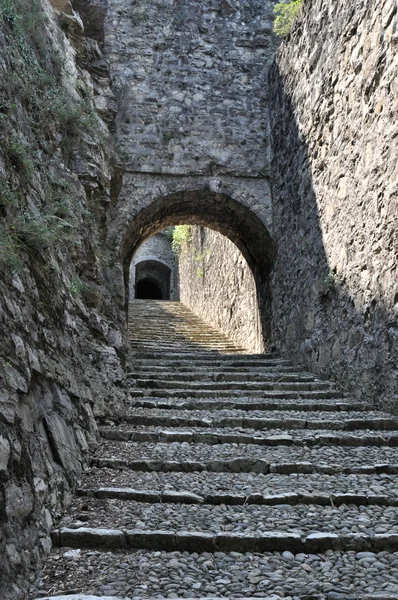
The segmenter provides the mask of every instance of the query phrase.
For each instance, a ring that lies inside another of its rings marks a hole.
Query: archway
[[[185,224],[201,225],[217,231],[229,238],[241,251],[252,271],[255,280],[264,341],[269,339],[271,324],[271,300],[270,275],[276,252],[275,244],[267,228],[254,211],[224,193],[213,192],[209,189],[184,191],[166,195],[155,200],[137,212],[126,227],[120,250],[125,283],[126,314],[128,310],[129,294],[129,268],[132,256],[142,243],[150,236],[161,230],[174,225]]]
[[[157,260],[144,260],[135,265],[135,297],[138,299],[157,299],[170,300],[170,278],[171,270],[168,266]]]

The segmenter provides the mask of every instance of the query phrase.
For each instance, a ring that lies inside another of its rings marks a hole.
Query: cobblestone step
[[[216,392],[220,390],[237,390],[244,395],[247,390],[262,391],[267,391],[272,390],[279,391],[283,390],[294,391],[311,391],[332,390],[336,387],[327,382],[315,381],[260,381],[246,380],[246,382],[238,381],[206,381],[194,382],[180,381],[177,376],[175,380],[155,379],[146,379],[136,378],[136,384],[138,387],[145,388],[167,390],[189,389],[190,390],[213,390]]]
[[[247,429],[243,432],[238,429],[218,428],[207,429],[199,427],[186,430],[180,427],[164,429],[160,426],[136,426],[132,428],[128,425],[128,416],[123,427],[101,427],[100,431],[102,438],[110,440],[139,442],[162,443],[166,442],[171,443],[175,442],[202,443],[210,445],[223,444],[252,444],[264,446],[327,446],[374,446],[379,447],[383,446],[398,447],[398,431],[378,433],[367,430],[361,430],[349,432],[338,430],[331,431],[323,430],[302,430],[270,429],[265,434],[253,429]]]
[[[295,504],[300,503],[329,504],[336,503],[332,498],[342,498],[338,502],[349,504],[384,504],[395,503],[398,497],[398,477],[394,475],[350,475],[300,474],[282,475],[273,473],[266,475],[255,473],[222,473],[196,472],[192,473],[135,472],[127,470],[100,469],[92,468],[85,477],[80,488],[82,493],[86,490],[97,490],[104,485],[115,488],[132,488],[138,491],[145,490],[152,490],[145,501],[151,501],[163,494],[171,502],[174,493],[193,494],[195,503],[201,497],[205,503],[218,503],[222,497],[227,504],[241,504],[248,503],[248,498],[252,496],[253,503],[263,502],[259,496],[272,497],[284,495],[284,501],[279,503]]]
[[[327,386],[332,387],[331,383],[318,380],[314,375],[301,372],[285,373],[278,371],[271,373],[267,373],[259,369],[255,371],[251,370],[239,371],[235,369],[226,373],[219,370],[215,370],[205,369],[200,375],[200,381],[206,383],[214,382],[221,383],[245,383],[249,382],[258,383],[290,383],[294,384],[301,383],[308,383],[313,384],[318,383],[321,389]],[[181,372],[176,370],[173,372],[168,371],[164,372],[151,370],[144,373],[140,373],[138,381],[146,381],[150,382],[154,381],[181,382],[185,382],[198,383],[198,372],[193,371]]]
[[[343,463],[319,463],[315,461],[279,462],[270,462],[260,459],[241,459],[202,461],[176,461],[143,459],[139,460],[134,460],[110,458],[91,459],[91,465],[99,468],[104,467],[119,469],[125,468],[137,471],[192,472],[196,471],[201,472],[206,471],[215,473],[228,472],[234,473],[251,472],[267,474],[272,473],[288,474],[293,473],[355,474],[359,473],[372,474],[398,474],[398,462],[385,462],[374,465],[369,463],[347,466]]]
[[[398,498],[384,495],[373,495],[350,493],[338,493],[326,494],[321,492],[313,493],[309,492],[269,494],[256,493],[247,495],[227,492],[220,492],[202,496],[186,491],[168,491],[119,487],[102,487],[98,488],[78,488],[77,496],[98,499],[117,499],[142,503],[199,504],[234,506],[245,506],[249,505],[272,506],[287,504],[293,506],[302,505],[339,507],[344,505],[367,506],[385,506],[398,507]]]
[[[92,528],[88,527],[72,528],[66,527],[53,531],[52,539],[55,546],[82,549],[122,550],[143,549],[159,551],[178,552],[283,552],[313,554],[333,550],[376,553],[385,550],[395,553],[398,549],[398,535],[391,533],[387,534],[327,533],[318,532],[307,535],[276,530],[252,534],[223,532],[214,534],[201,531],[179,529],[175,531],[169,528],[156,530],[124,529]]]
[[[156,444],[128,442],[118,442],[103,440],[90,466],[116,468],[126,468],[136,471],[194,472],[199,471],[241,473],[245,472],[290,474],[291,473],[317,473],[334,474],[338,473],[387,474],[398,474],[397,452],[395,448],[362,446],[358,447],[318,446],[311,448],[304,446],[278,446],[271,448],[254,445],[221,444],[214,446],[205,444],[173,443],[162,443]]]
[[[62,548],[54,550],[39,585],[43,591],[51,590],[49,598],[57,591],[57,600],[94,600],[93,598],[59,597],[71,584],[82,593],[100,595],[101,600],[109,600],[109,594],[124,600],[134,598],[157,599],[161,597],[186,598],[224,598],[230,600],[249,599],[254,593],[265,600],[374,600],[398,600],[398,592],[396,570],[398,566],[398,554],[385,552],[375,553],[328,551],[324,554],[282,553],[188,553],[160,551],[102,552],[89,550],[71,551]],[[70,576],[62,580],[59,576],[60,571]]]
[[[228,363],[224,364],[220,363],[217,367],[212,364],[216,357],[211,362],[203,360],[203,364],[192,363],[178,366],[174,363],[157,364],[158,362],[142,359],[135,359],[133,363],[137,370],[132,372],[128,373],[128,377],[136,377],[139,369],[141,376],[151,376],[156,377],[163,374],[172,375],[174,371],[176,376],[183,375],[193,376],[199,378],[210,376],[211,377],[217,374],[227,375],[231,375],[235,373],[246,377],[251,376],[261,376],[265,378],[292,377],[296,377],[299,379],[303,376],[309,377],[317,379],[314,375],[291,365],[278,364],[274,365],[263,366],[255,364],[251,366],[250,365],[232,366]],[[145,371],[141,369],[144,365]]]
[[[319,402],[312,400],[298,399],[290,401],[286,400],[279,400],[275,401],[257,398],[239,399],[240,398],[222,400],[218,399],[197,399],[193,400],[180,398],[170,399],[165,398],[157,399],[147,398],[149,399],[136,399],[128,404],[132,408],[161,409],[174,410],[217,410],[232,409],[248,411],[257,410],[288,411],[292,410],[305,411],[361,411],[372,410],[372,405],[339,399],[325,399]]]
[[[168,353],[149,351],[143,351],[132,359],[132,365],[138,363],[142,366],[148,366],[152,365],[173,367],[173,365],[177,366],[200,367],[208,367],[213,368],[226,366],[233,367],[262,367],[266,369],[268,367],[279,367],[286,366],[292,368],[291,363],[287,360],[273,354],[241,354],[234,356],[227,354],[213,354],[196,352],[180,354],[176,352]]]
[[[329,400],[330,399],[342,400],[342,394],[332,390],[313,390],[305,391],[295,390],[291,391],[287,390],[282,391],[276,390],[265,390],[247,389],[243,390],[239,389],[221,390],[192,389],[188,388],[182,389],[161,389],[139,388],[134,388],[130,390],[130,397],[135,398],[207,398],[237,398],[241,399],[245,398],[278,399],[284,400],[289,399],[302,399],[306,400],[321,399]]]
[[[357,595],[345,595],[337,594],[333,596],[327,596],[333,600],[398,600],[398,594],[380,593],[376,594],[367,594],[359,596]],[[76,595],[49,596],[37,598],[36,600],[133,600],[133,598],[129,598],[125,596],[123,598],[119,597],[84,595],[80,594]],[[316,596],[312,595],[300,596],[294,596],[294,600],[327,600],[325,596],[321,596],[317,594]],[[260,596],[264,600],[282,600],[282,596],[277,596],[273,594],[270,596]],[[233,600],[257,600],[258,597],[252,598],[238,598],[234,595]],[[197,600],[217,600],[207,595],[206,597]],[[218,600],[232,600],[232,598],[223,598],[217,597]],[[283,596],[284,600],[293,600],[291,596],[287,597]],[[159,600],[158,597],[149,600]],[[183,600],[183,598],[178,598],[175,600]]]
[[[273,429],[319,429],[350,431],[364,429],[379,431],[387,431],[398,430],[398,419],[390,417],[384,413],[372,412],[333,412],[269,411],[253,411],[248,415],[247,411],[233,410],[219,410],[211,412],[205,411],[192,411],[176,410],[173,415],[170,410],[158,409],[152,409],[150,415],[145,408],[133,408],[123,417],[125,422],[136,425],[176,427],[207,427],[246,428],[258,430]]]

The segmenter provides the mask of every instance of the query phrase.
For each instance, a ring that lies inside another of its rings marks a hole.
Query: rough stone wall
[[[113,113],[106,108],[113,102],[105,63],[98,42],[82,37],[82,21],[67,2],[57,2],[57,14],[46,0],[11,0],[0,5],[0,325],[0,597],[9,600],[24,598],[29,579],[50,547],[49,531],[53,521],[68,503],[77,478],[87,460],[89,444],[96,442],[96,427],[93,412],[116,411],[125,398],[123,365],[125,344],[120,298],[113,291],[118,289],[108,277],[109,265],[104,243],[106,212],[110,199],[111,176],[108,129],[94,109],[98,103],[102,117],[111,122]]]
[[[264,83],[264,74],[273,57],[275,40],[272,30],[272,1],[208,0],[201,2],[190,0],[143,0],[139,2],[128,0],[110,0],[107,21],[106,46],[119,103],[118,124],[118,141],[125,168],[130,171],[177,174],[201,174],[213,172],[251,177],[269,175],[269,134],[266,109],[267,89]]]
[[[181,301],[209,324],[218,328],[238,344],[252,352],[262,352],[263,348],[255,282],[252,272],[242,254],[234,244],[224,236],[207,228],[194,226],[191,231],[192,235],[191,241],[182,247],[179,256],[180,291]]]
[[[281,46],[270,78],[274,231],[278,247],[278,256],[274,271],[273,290],[274,341],[294,359],[323,374],[332,376],[357,396],[397,410],[398,406],[398,170],[397,166],[398,146],[397,126],[398,120],[398,21],[396,0],[359,0],[355,2],[306,0],[302,17],[287,42]]]
[[[143,261],[159,261],[171,269],[170,281],[170,300],[179,300],[178,277],[178,272],[175,255],[171,247],[171,241],[162,231],[148,238],[138,249],[131,260],[129,281],[130,289],[130,300],[135,299],[135,271],[136,265]]]

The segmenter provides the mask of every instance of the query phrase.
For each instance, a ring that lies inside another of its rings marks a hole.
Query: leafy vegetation
[[[274,22],[274,31],[278,36],[283,37],[287,35],[291,30],[293,23],[297,16],[299,12],[304,0],[283,0],[274,6],[274,12],[276,16]]]
[[[174,228],[172,240],[172,249],[174,253],[178,255],[182,251],[187,252],[192,238],[192,225],[179,225]]]

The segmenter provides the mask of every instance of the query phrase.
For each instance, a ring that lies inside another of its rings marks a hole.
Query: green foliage
[[[277,35],[281,37],[286,36],[291,30],[293,23],[299,12],[304,0],[283,0],[274,6],[274,12],[276,16],[274,22],[274,30]]]
[[[11,208],[19,206],[21,199],[20,194],[18,189],[12,189],[11,185],[5,178],[0,175],[0,210],[6,211]]]
[[[173,252],[177,255],[182,251],[187,253],[192,237],[192,225],[179,225],[174,228],[172,242],[172,248]]]
[[[5,155],[12,167],[21,174],[28,178],[33,174],[34,166],[29,153],[29,149],[26,144],[21,141],[14,135],[13,136],[5,139],[4,147]]]
[[[173,238],[174,230],[176,228],[172,227],[169,227],[163,231],[163,233],[168,241],[172,242]]]
[[[197,263],[199,263],[196,270],[196,274],[199,280],[200,279],[204,279],[205,271],[205,258],[210,255],[210,251],[209,250],[205,250],[201,253],[193,253],[193,260]]]
[[[67,289],[72,296],[79,296],[86,288],[86,284],[80,278],[76,276],[71,280],[69,285]]]
[[[333,290],[336,286],[336,280],[335,275],[331,270],[325,277],[323,281],[323,285],[324,291],[325,292],[327,293]]]
[[[9,228],[10,234],[16,249],[21,252],[36,258],[43,255],[43,253],[51,247],[63,241],[67,241],[70,235],[70,225],[64,221],[53,215],[33,214],[32,212],[26,211],[20,215]]]

